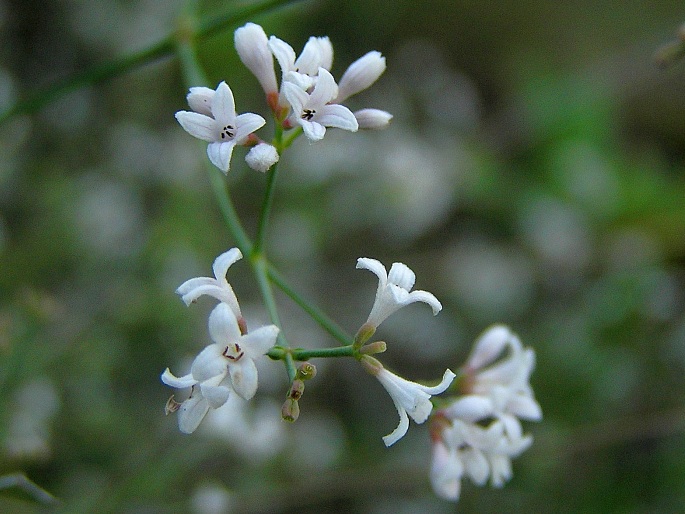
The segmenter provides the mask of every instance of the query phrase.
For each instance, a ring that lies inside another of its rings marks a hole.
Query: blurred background
[[[346,102],[353,109],[375,107],[395,114],[388,130],[353,134],[332,130],[315,146],[301,138],[282,158],[268,247],[271,259],[295,288],[353,333],[366,318],[377,286],[376,276],[354,268],[358,256],[404,262],[417,273],[416,288],[433,292],[445,307],[436,318],[424,304],[410,306],[386,321],[376,335],[389,343],[382,362],[410,380],[433,380],[463,362],[475,337],[493,322],[507,322],[538,355],[532,383],[545,420],[524,425],[536,443],[514,462],[514,478],[501,490],[464,483],[458,506],[435,498],[429,483],[430,445],[426,426],[412,425],[404,440],[387,450],[380,439],[397,425],[397,415],[388,394],[354,362],[317,360],[319,375],[307,385],[299,421],[291,425],[279,420],[287,383],[281,363],[263,362],[256,400],[213,412],[193,436],[179,434],[175,416],[164,417],[164,404],[172,391],[158,379],[167,366],[180,375],[209,340],[205,321],[213,303],[207,299],[187,309],[173,291],[187,278],[210,275],[213,258],[233,245],[210,189],[204,147],[180,129],[172,114],[186,107],[186,88],[178,60],[171,56],[99,84],[79,88],[34,114],[15,116],[0,127],[0,476],[19,471],[59,499],[65,512],[219,513],[224,512],[356,512],[372,514],[427,512],[683,512],[685,497],[685,60],[662,70],[652,60],[657,47],[675,38],[685,12],[679,1],[523,2],[322,0],[302,2],[250,19],[289,43],[299,52],[310,35],[329,35],[335,48],[334,77],[367,51],[380,50],[389,67],[376,85]],[[154,0],[0,0],[0,110],[75,73],[153,45],[175,29],[185,2]],[[232,27],[198,43],[199,55],[213,86],[225,79],[234,91],[239,112],[267,113],[260,86],[236,57]],[[228,181],[241,218],[253,233],[266,177],[246,168],[243,148],[236,150]],[[277,296],[284,330],[293,345],[312,348],[337,345],[284,295]],[[269,323],[247,262],[238,262],[228,273],[251,328]],[[32,513],[44,509],[17,488],[0,492],[0,511]],[[201,16],[215,15],[247,2],[199,1]]]

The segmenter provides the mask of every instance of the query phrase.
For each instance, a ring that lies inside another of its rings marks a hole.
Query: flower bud
[[[385,58],[377,51],[371,51],[355,61],[348,68],[343,75],[339,83],[338,95],[334,102],[340,103],[349,97],[367,88],[375,82],[386,69]]]
[[[385,111],[371,108],[367,108],[354,112],[354,115],[357,120],[360,129],[383,129],[387,127],[393,117],[393,115]]]
[[[355,336],[353,344],[355,348],[359,348],[367,341],[372,337],[376,330],[376,327],[371,324],[367,322],[359,328]]]
[[[296,378],[302,380],[307,380],[311,379],[315,377],[317,372],[317,368],[312,364],[308,362],[305,362],[298,367]]]
[[[370,374],[374,376],[378,376],[378,375],[384,368],[381,362],[374,358],[368,355],[363,355],[360,360],[360,362],[366,371]]]
[[[288,392],[288,398],[295,400],[299,400],[304,392],[305,386],[304,381],[295,379],[293,382]]]
[[[251,169],[264,173],[274,165],[279,159],[278,153],[275,147],[266,143],[261,143],[251,148],[245,158],[246,162]]]
[[[282,420],[290,422],[294,422],[298,419],[300,411],[298,401],[293,399],[288,398],[285,402],[282,407]]]
[[[273,60],[273,56],[268,46],[268,39],[262,27],[253,23],[248,23],[235,31],[234,38],[236,50],[241,60],[245,65],[255,76],[258,80],[264,91],[268,95],[278,90]]]
[[[371,355],[385,352],[387,348],[387,344],[383,341],[377,341],[372,343],[371,343],[364,346],[360,349],[360,353],[367,355]]]

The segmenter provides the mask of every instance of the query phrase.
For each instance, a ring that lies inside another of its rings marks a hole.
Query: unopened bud
[[[295,422],[299,416],[300,410],[298,401],[293,399],[287,399],[282,407],[282,420],[290,422]]]
[[[304,392],[305,386],[304,381],[296,379],[293,382],[288,392],[288,398],[295,400],[299,400]]]
[[[367,355],[371,355],[385,352],[387,348],[387,344],[383,341],[377,341],[372,343],[371,343],[364,346],[360,349],[360,353]]]
[[[376,330],[376,327],[370,324],[366,323],[360,327],[355,336],[353,346],[358,349],[367,341],[372,337]]]
[[[308,380],[313,378],[316,376],[317,370],[315,366],[309,362],[305,362],[298,367],[296,378],[303,380]]]
[[[368,373],[376,377],[384,368],[380,361],[368,355],[363,355],[360,360],[361,364]]]

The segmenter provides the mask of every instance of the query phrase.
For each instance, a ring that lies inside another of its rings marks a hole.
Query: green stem
[[[213,35],[263,12],[300,1],[301,0],[268,0],[254,5],[247,5],[237,10],[234,6],[226,13],[200,21],[196,26],[185,18],[179,25],[179,29],[157,43],[143,50],[89,69],[74,75],[64,81],[17,102],[11,107],[0,114],[0,125],[15,116],[23,114],[29,114],[37,111],[56,100],[75,90],[88,85],[96,84],[120,75],[164,57],[170,56],[174,53],[177,42],[183,40],[202,39]]]
[[[252,253],[250,260],[257,279],[264,304],[270,317],[271,322],[275,325],[280,328],[281,326],[276,304],[268,274],[268,264],[262,256]],[[296,371],[292,355],[288,352],[284,358],[287,373],[291,382],[295,379]],[[282,330],[280,330],[278,336],[278,341],[281,346],[287,348],[290,346]]]
[[[273,204],[273,200],[275,193],[275,186],[278,168],[278,164],[276,162],[268,172],[265,195],[259,219],[253,252],[257,255],[261,253],[264,246],[269,215]]]
[[[290,356],[296,361],[306,361],[312,358],[326,358],[349,357],[357,357],[358,354],[351,345],[340,347],[316,349],[303,349],[299,348],[295,349],[285,348],[278,346],[271,348],[267,354],[271,358],[275,360],[283,360]]]
[[[339,325],[311,303],[306,300],[290,286],[285,278],[271,265],[269,268],[269,275],[274,284],[278,287],[299,306],[316,322],[328,333],[343,345],[348,345],[353,338],[342,329]]]

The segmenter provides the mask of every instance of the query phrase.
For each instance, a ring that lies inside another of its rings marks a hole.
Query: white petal
[[[317,122],[325,126],[338,128],[354,132],[358,131],[358,123],[353,113],[347,108],[341,105],[333,104],[328,104],[318,109],[315,118]]]
[[[462,453],[462,460],[463,460],[466,472],[474,483],[481,486],[484,485],[490,472],[490,466],[488,461],[483,452],[474,448],[467,448]]]
[[[415,274],[409,267],[402,263],[393,263],[388,274],[388,282],[396,285],[408,291],[414,286],[415,280]]]
[[[283,74],[287,73],[289,71],[294,71],[294,64],[296,57],[295,52],[291,46],[285,42],[274,36],[270,36],[268,44],[269,48],[278,62]]]
[[[495,325],[484,332],[476,341],[470,356],[467,361],[466,365],[471,368],[475,369],[479,369],[491,363],[501,354],[505,347],[511,339],[512,333],[509,328],[503,325]]]
[[[300,55],[295,62],[295,68],[301,73],[313,76],[317,74],[319,67],[329,69],[332,64],[332,46],[329,41],[328,37],[310,37],[308,41],[305,45]]]
[[[477,395],[468,395],[460,398],[443,410],[449,418],[458,418],[466,421],[473,422],[492,416],[494,412],[494,405],[489,397]]]
[[[404,305],[417,302],[422,302],[428,304],[431,308],[433,312],[433,315],[437,315],[442,309],[442,305],[433,294],[422,290],[417,290],[410,293],[405,301]]]
[[[196,112],[180,111],[175,114],[177,120],[184,130],[194,137],[209,142],[217,141],[216,121],[212,118]]]
[[[328,71],[323,68],[319,68],[318,73],[318,79],[310,98],[310,102],[312,106],[322,107],[336,97],[338,92],[338,87],[332,75]]]
[[[291,106],[293,111],[293,115],[300,119],[303,109],[309,100],[309,95],[296,85],[290,82],[284,82],[282,85],[282,91],[288,102]]]
[[[437,495],[442,498],[449,501],[458,501],[460,494],[461,479],[463,474],[463,466],[455,451],[451,451],[441,442],[435,442],[433,446],[431,468],[430,472],[431,482],[434,490]]]
[[[456,376],[450,369],[446,369],[443,375],[441,382],[437,385],[431,387],[419,384],[421,390],[431,395],[435,395],[439,394],[443,392],[449,387]]]
[[[216,377],[224,377],[227,372],[226,366],[227,364],[226,359],[222,354],[224,347],[217,344],[211,344],[204,348],[195,358],[191,367],[191,372],[194,378],[200,382],[203,382]]]
[[[212,115],[211,107],[213,98],[215,94],[215,90],[205,87],[191,87],[187,96],[187,101],[192,110],[198,113],[211,117]]]
[[[221,279],[226,277],[227,272],[231,265],[240,260],[243,256],[241,252],[238,248],[232,248],[217,257],[213,264],[213,273],[217,280]]]
[[[190,374],[180,377],[175,377],[170,371],[167,367],[161,376],[162,382],[168,386],[180,389],[190,387],[197,384],[197,380]]]
[[[397,409],[400,419],[399,423],[395,430],[382,438],[387,448],[396,442],[404,436],[408,430],[409,426],[409,421],[407,413],[404,409],[398,402],[393,399],[395,405]]]
[[[326,130],[324,126],[318,123],[300,119],[298,121],[302,127],[305,135],[311,142],[319,141],[324,137]]]
[[[220,385],[224,378],[223,376],[216,376],[200,384],[200,389],[203,396],[207,399],[208,403],[211,408],[218,408],[225,404],[229,397],[230,393],[230,388],[224,385]]]
[[[529,396],[523,395],[514,395],[510,400],[506,408],[513,414],[518,417],[532,421],[540,421],[542,418],[542,411],[539,403]]]
[[[219,303],[213,310],[210,315],[208,324],[209,328],[210,336],[214,342],[221,346],[232,345],[239,341],[241,337],[239,326],[235,315],[231,308],[226,303]]]
[[[294,71],[290,71],[284,75],[283,80],[294,84],[300,89],[304,91],[308,91],[316,83],[315,78],[305,74]]]
[[[374,273],[379,279],[379,286],[384,287],[387,282],[387,273],[386,269],[381,262],[375,259],[367,258],[360,258],[357,260],[356,269],[366,269]]]
[[[227,142],[213,142],[208,145],[207,152],[210,161],[225,174],[227,173],[230,167],[230,161],[235,144],[232,140]]]
[[[178,413],[178,421],[180,431],[187,434],[194,432],[209,410],[209,404],[206,399],[203,398],[201,394],[197,393],[182,403]]]
[[[273,347],[275,343],[280,329],[274,325],[270,325],[261,327],[241,337],[239,343],[248,358],[256,358],[267,353],[269,349]]]
[[[253,360],[247,356],[243,356],[239,361],[229,365],[229,371],[232,385],[237,394],[246,400],[250,400],[256,393],[258,386],[258,374],[257,369]]]
[[[212,101],[212,113],[215,119],[221,126],[229,124],[233,125],[235,118],[235,104],[233,94],[230,88],[223,80],[216,89],[216,93]]]
[[[266,122],[264,118],[254,113],[245,113],[238,116],[235,121],[236,125],[236,132],[234,138],[235,144],[241,144],[245,138],[263,126]]]
[[[380,52],[375,51],[371,51],[354,62],[350,65],[341,78],[339,85],[339,91],[334,103],[340,103],[349,97],[367,88],[375,82],[386,69],[386,63]]]
[[[182,284],[176,289],[176,293],[182,296],[182,297],[194,289],[201,287],[212,285],[216,285],[216,280],[212,278],[206,277],[196,277],[188,280]],[[188,306],[190,302],[186,302]]]

